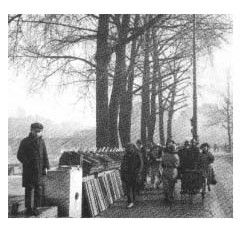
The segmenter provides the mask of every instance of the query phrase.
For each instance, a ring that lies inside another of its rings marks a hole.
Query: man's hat
[[[201,149],[206,147],[210,148],[209,144],[207,143],[203,143],[200,147]]]
[[[184,142],[184,146],[188,146],[189,145],[189,141],[187,140]]]
[[[41,123],[35,122],[37,123],[32,123],[31,125],[31,129],[41,129],[42,130],[43,129],[43,125]]]
[[[136,142],[136,144],[142,144],[142,142],[139,138]]]

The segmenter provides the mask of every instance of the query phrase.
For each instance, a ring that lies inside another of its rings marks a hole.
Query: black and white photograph
[[[233,173],[234,146],[233,123],[233,42],[234,16],[229,13],[189,13],[168,12],[166,3],[166,14],[146,13],[124,13],[116,12],[84,14],[84,7],[75,13],[61,14],[55,12],[41,13],[8,13],[8,104],[8,218],[230,218],[234,218]]]

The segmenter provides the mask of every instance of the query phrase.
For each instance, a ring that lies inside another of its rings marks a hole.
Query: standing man
[[[145,186],[147,173],[148,169],[148,165],[146,153],[146,149],[144,148],[140,139],[139,138],[136,142],[136,146],[139,152],[140,156],[140,157],[142,160],[141,164],[142,170],[141,178],[141,182],[139,188],[140,186],[140,190],[143,190]]]
[[[41,194],[42,176],[46,175],[49,168],[49,164],[47,152],[46,148],[45,143],[42,137],[43,125],[39,123],[32,123],[30,131],[29,136],[23,139],[20,144],[17,155],[18,160],[23,164],[23,171],[22,184],[25,189],[25,199],[26,215],[39,215],[37,207],[41,206]]]
[[[121,175],[121,179],[124,184],[126,187],[126,191],[128,200],[128,204],[127,208],[131,208],[134,206],[136,194],[138,176],[140,176],[141,172],[141,161],[139,156],[138,151],[135,145],[131,143],[128,143],[125,148],[125,153],[122,160],[121,165],[121,172],[120,170]]]
[[[183,147],[178,151],[178,155],[180,160],[180,164],[178,172],[179,174],[179,176],[184,172],[186,168],[188,168],[189,165],[186,164],[190,164],[189,163],[187,159],[189,156],[188,157],[189,152],[190,144],[189,146],[189,141],[186,140],[184,143]]]
[[[188,166],[189,164],[188,169],[197,169],[199,163],[200,151],[199,146],[198,148],[199,142],[196,140],[192,139],[191,141],[191,145],[189,149],[188,160],[189,160],[188,164]]]

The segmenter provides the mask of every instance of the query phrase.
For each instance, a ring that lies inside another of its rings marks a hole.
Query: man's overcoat
[[[23,139],[20,144],[17,155],[18,160],[23,164],[23,172],[22,183],[23,187],[32,187],[41,185],[41,181],[43,173],[46,168],[49,169],[49,164],[47,152],[44,140],[40,137],[34,137],[30,132],[29,136]]]

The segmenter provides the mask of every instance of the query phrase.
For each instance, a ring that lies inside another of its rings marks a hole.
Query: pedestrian
[[[130,143],[126,145],[125,149],[125,153],[122,160],[121,165],[121,179],[124,184],[126,187],[127,198],[128,204],[127,208],[131,208],[134,206],[136,195],[136,187],[138,179],[138,177],[140,181],[141,173],[141,163],[137,148],[134,144]]]
[[[199,144],[198,140],[191,139],[191,143],[188,153],[189,151],[187,159],[187,169],[193,170],[197,169],[199,161],[200,153]]]
[[[209,191],[210,191],[210,184],[214,185],[218,183],[217,182],[215,178],[215,174],[213,168],[211,164],[213,163],[215,159],[212,153],[209,151],[210,147],[208,143],[203,143],[200,147],[201,151],[200,158],[199,167],[202,171],[203,177],[205,177],[207,179],[207,183]]]
[[[22,185],[25,189],[25,206],[26,210],[25,211],[26,215],[39,215],[37,208],[41,205],[41,195],[42,177],[47,174],[47,170],[49,169],[49,162],[45,143],[42,137],[43,125],[39,123],[33,123],[30,128],[30,132],[28,136],[21,141],[18,151],[17,156],[18,160],[22,163],[23,167],[22,181]]]
[[[178,154],[180,161],[180,165],[178,169],[178,177],[180,178],[182,173],[183,173],[188,166],[186,165],[189,163],[187,159],[188,159],[189,149],[190,147],[189,142],[187,139],[184,143],[183,147],[178,150]]]
[[[176,151],[175,150],[174,146],[171,144],[167,144],[167,145],[162,157],[162,165],[163,171],[162,175],[163,187],[165,195],[165,199],[168,204],[172,204],[172,203],[174,199],[174,195],[175,184],[177,180],[178,171],[177,169],[179,166],[179,158]]]
[[[146,154],[146,149],[144,148],[140,139],[139,138],[136,142],[136,147],[137,147],[141,162],[141,169],[142,167],[141,172],[142,170],[140,181],[139,180],[137,185],[138,187],[138,193],[145,188],[146,179],[147,173],[147,168],[148,166]]]

